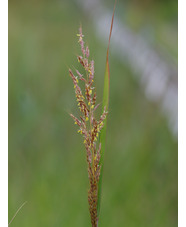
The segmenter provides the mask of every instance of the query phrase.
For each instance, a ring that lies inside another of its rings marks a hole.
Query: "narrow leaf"
[[[109,62],[108,60],[109,52],[109,48],[112,31],[114,18],[114,14],[115,10],[116,0],[115,0],[115,4],[114,6],[112,18],[110,30],[108,46],[107,48],[106,65],[104,78],[104,82],[103,99],[103,104],[102,109],[106,108],[106,111],[108,111],[109,101],[110,80]],[[104,122],[104,126],[101,132],[100,136],[101,148],[101,156],[100,161],[101,169],[99,181],[98,188],[98,198],[97,211],[99,217],[100,207],[101,197],[102,179],[103,172],[104,156],[106,140],[106,135],[107,121],[107,117]]]
[[[8,226],[10,226],[10,225],[18,213],[27,202],[26,200],[18,209],[9,223]]]

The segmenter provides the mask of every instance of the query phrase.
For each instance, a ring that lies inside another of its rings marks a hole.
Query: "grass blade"
[[[112,18],[110,30],[108,46],[107,48],[106,65],[104,78],[104,82],[103,99],[103,104],[102,109],[106,108],[106,111],[108,111],[109,101],[110,80],[109,62],[108,60],[109,52],[109,48],[112,31],[114,18],[114,14],[115,10],[116,0],[115,0],[115,4],[114,6]],[[106,140],[107,118],[106,117],[104,124],[104,126],[101,132],[100,136],[101,148],[101,152],[100,165],[102,166],[101,169],[99,181],[98,188],[98,198],[97,211],[99,217],[100,207],[101,197],[102,179],[103,172],[104,156]]]
[[[27,202],[26,200],[18,209],[9,223],[8,226],[10,226],[10,225],[18,213]]]

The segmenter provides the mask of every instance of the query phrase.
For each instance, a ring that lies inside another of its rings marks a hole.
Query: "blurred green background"
[[[70,111],[77,115],[76,106],[72,82],[68,74],[68,67],[79,67],[76,58],[76,54],[80,53],[76,35],[81,22],[85,39],[89,45],[91,56],[95,61],[96,81],[98,101],[101,101],[105,66],[106,48],[98,39],[93,28],[92,21],[78,6],[76,1],[59,0],[33,1],[15,1],[9,0],[9,201],[9,222],[23,201],[27,202],[10,226],[29,227],[41,226],[46,227],[57,226],[91,226],[89,215],[87,198],[88,180],[85,151],[81,136],[76,133],[77,129],[69,115]],[[127,64],[123,65],[110,53],[111,86],[110,93],[110,110],[108,120],[107,148],[105,156],[105,160],[101,209],[99,227],[115,227],[143,227],[147,226],[156,227],[177,227],[177,140],[171,133],[167,123],[167,119],[160,113],[158,103],[149,102],[146,98],[137,78],[133,76],[132,70]],[[148,24],[155,30],[154,37],[155,42],[160,43],[177,59],[177,40],[169,37],[166,28],[177,32],[177,1],[156,1],[135,1],[120,1],[116,12],[130,28],[137,32]],[[113,1],[102,2],[112,11]]]

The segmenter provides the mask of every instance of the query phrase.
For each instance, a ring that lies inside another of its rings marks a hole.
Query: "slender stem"
[[[21,209],[27,202],[26,200],[18,209],[11,220],[8,225],[9,226],[16,216]]]

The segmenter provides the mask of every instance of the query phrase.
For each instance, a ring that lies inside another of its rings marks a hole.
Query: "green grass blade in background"
[[[106,60],[106,65],[104,79],[104,83],[103,98],[103,102],[102,109],[106,108],[106,111],[108,111],[109,101],[110,80],[109,62],[108,60],[109,50],[110,40],[113,26],[114,14],[116,2],[115,0],[115,3],[112,18],[110,30],[109,40],[108,44]],[[103,172],[104,156],[106,140],[106,139],[107,119],[106,117],[104,124],[104,126],[100,134],[101,149],[101,153],[100,164],[102,167],[101,166],[100,177],[98,187],[98,198],[97,211],[99,217],[100,207],[101,197],[102,179]]]
[[[9,227],[10,225],[19,212],[22,208],[27,202],[26,200],[18,209],[12,218],[8,225]]]

